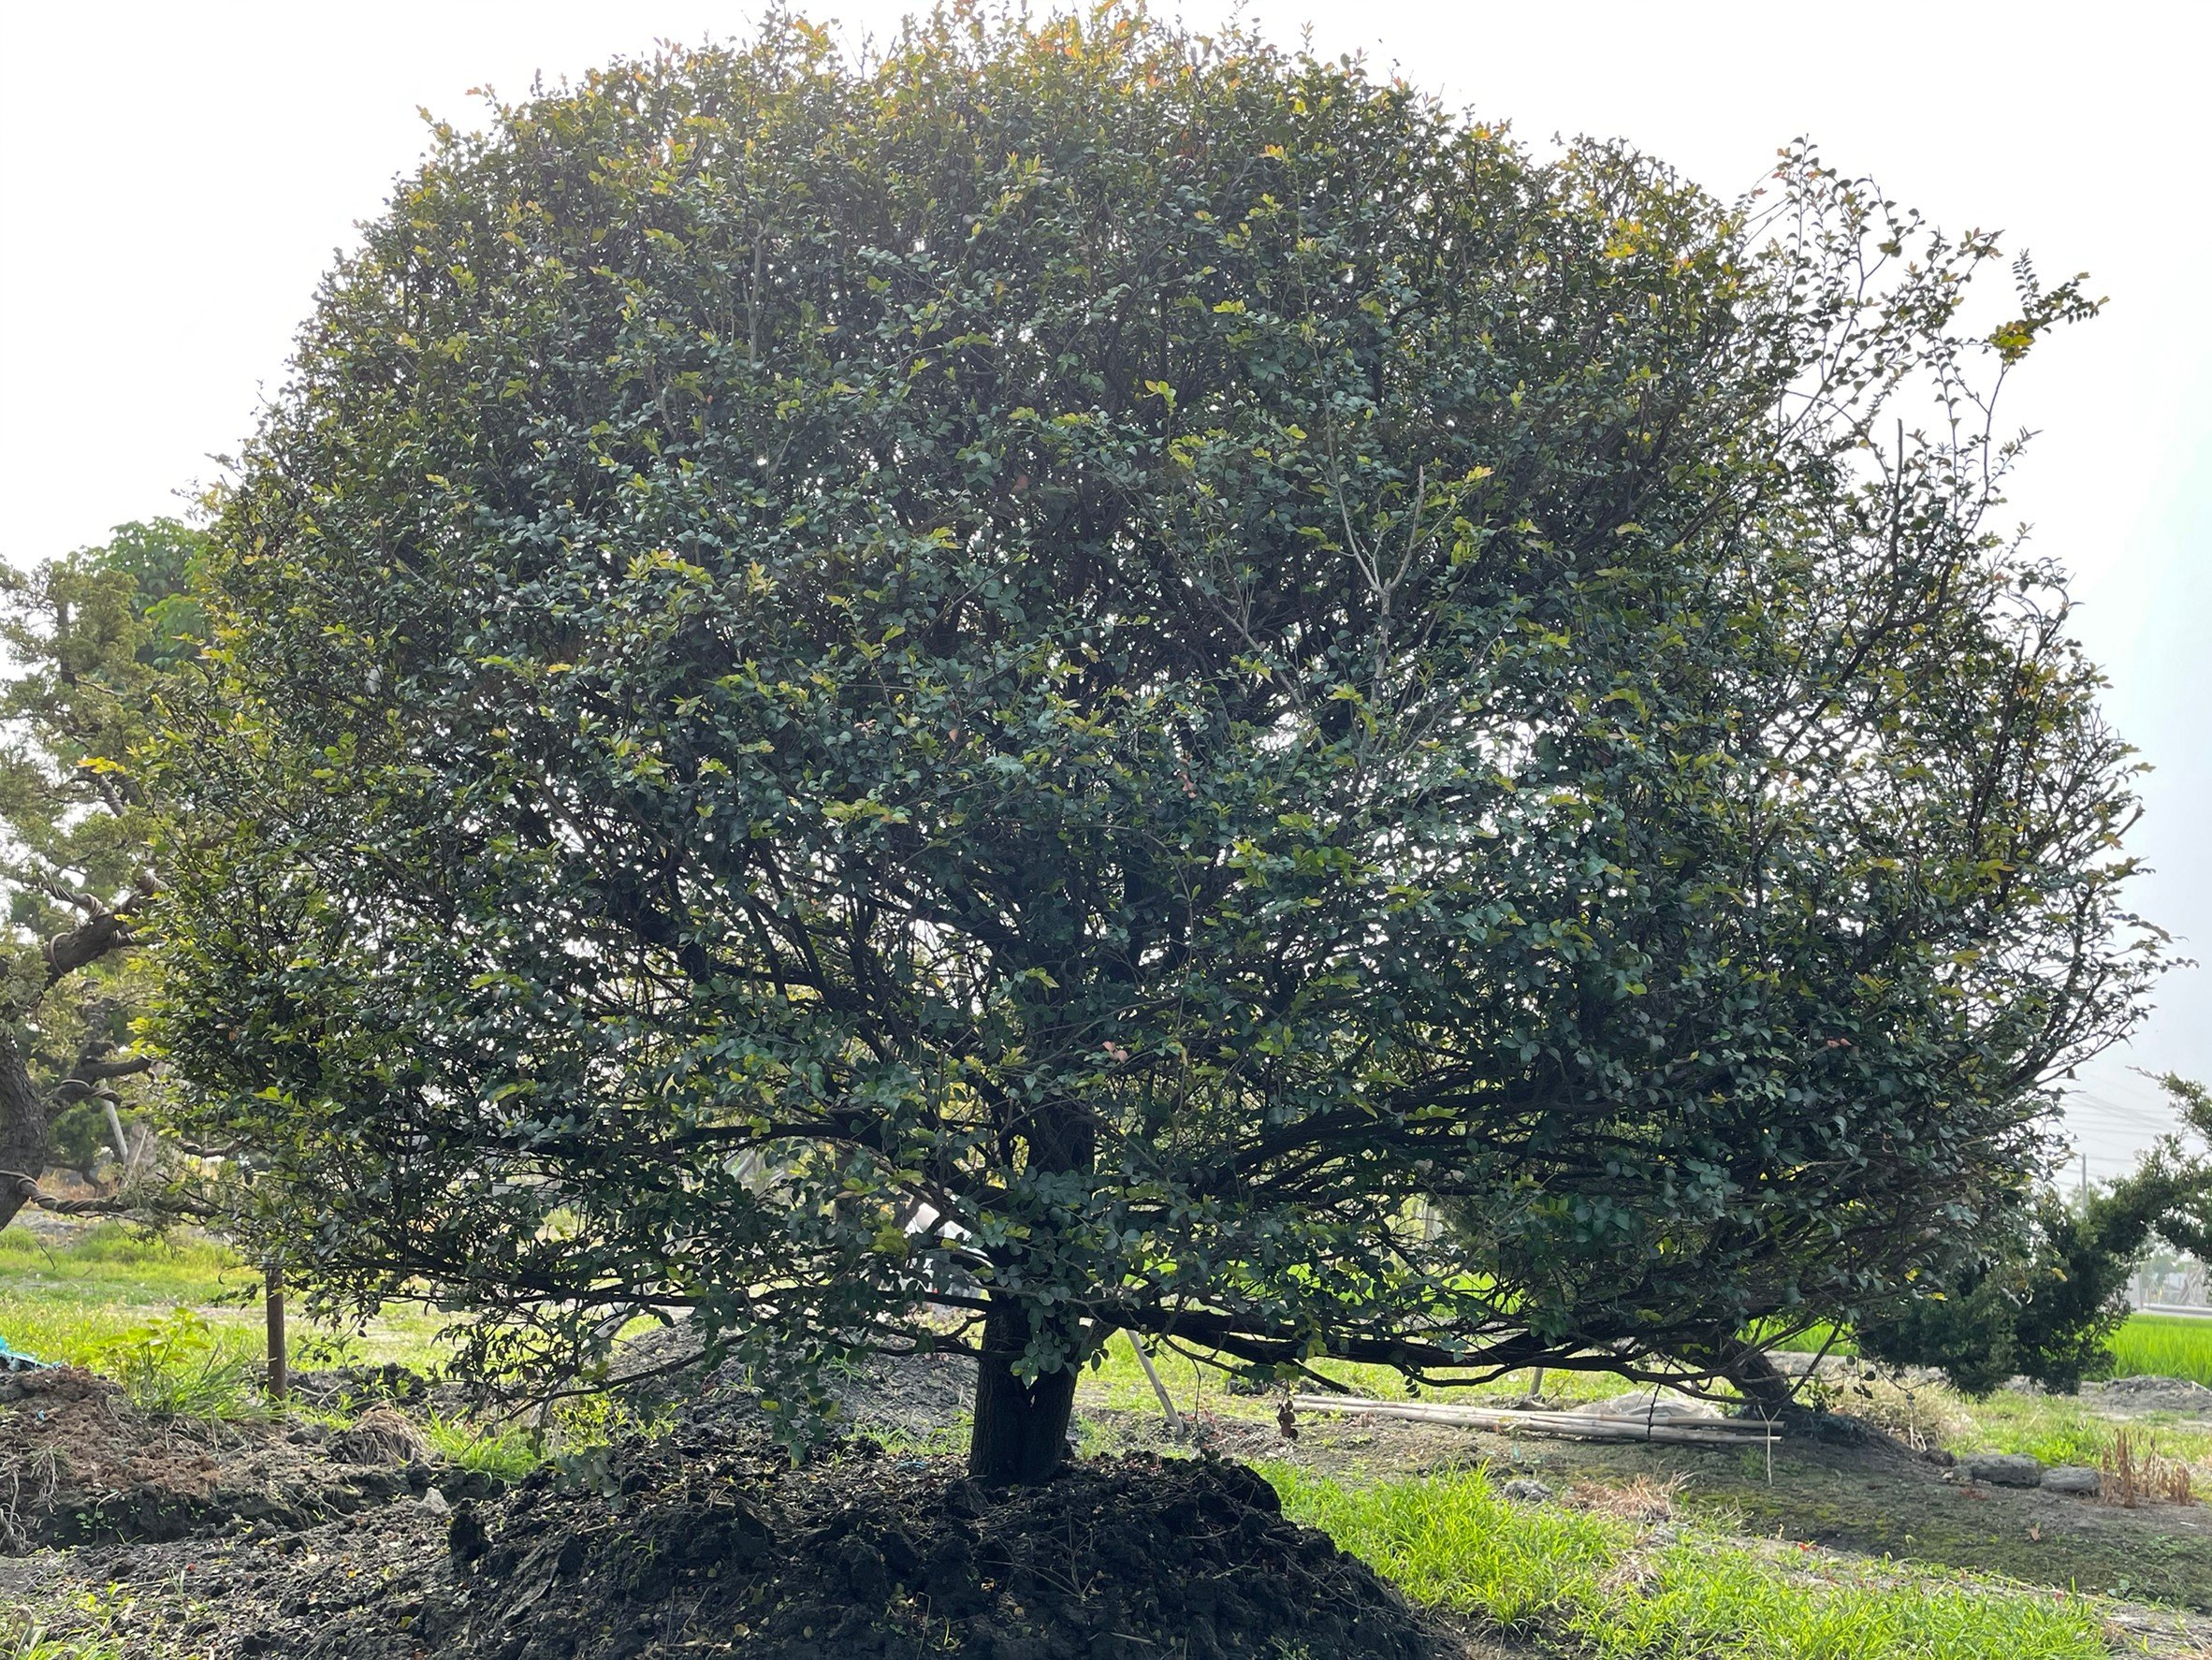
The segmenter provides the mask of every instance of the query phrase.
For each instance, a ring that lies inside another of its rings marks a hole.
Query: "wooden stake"
[[[272,1401],[281,1402],[287,1398],[288,1381],[284,1281],[281,1267],[271,1262],[265,1269],[265,1296],[268,1357],[267,1392]]]

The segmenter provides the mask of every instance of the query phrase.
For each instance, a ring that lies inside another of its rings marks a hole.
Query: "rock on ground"
[[[2029,1454],[1979,1453],[1963,1460],[1964,1470],[1971,1480],[1995,1485],[2033,1489],[2043,1483],[2045,1473],[2040,1461]]]
[[[2046,1468],[2043,1473],[2041,1485],[2045,1491],[2080,1495],[2096,1496],[2102,1493],[2102,1472],[2094,1466],[2074,1465],[2062,1465]]]

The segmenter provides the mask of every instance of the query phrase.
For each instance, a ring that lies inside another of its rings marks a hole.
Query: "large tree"
[[[1277,1370],[1336,1355],[1463,1379],[1533,1361],[1653,1369],[1761,1319],[1883,1294],[1946,1253],[1955,1220],[2030,1179],[2045,1077],[2123,1026],[2148,971],[2118,901],[2130,764],[2100,721],[2054,578],[1989,521],[2011,448],[1988,431],[1986,381],[2087,301],[2028,272],[1994,333],[1960,321],[1987,239],[1945,240],[1795,152],[1762,201],[1728,209],[1624,148],[1582,144],[1551,162],[1369,71],[1115,14],[1031,27],[958,12],[858,63],[795,22],[742,48],[628,63],[450,132],[331,278],[221,517],[213,590],[226,685],[163,760],[200,831],[171,850],[165,1041],[205,1133],[258,1150],[240,1214],[325,1300],[432,1294],[465,1311],[483,1364],[552,1364],[642,1310],[689,1311],[803,1420],[822,1361],[856,1349],[960,1348],[980,1361],[974,1469],[1036,1480],[1059,1458],[1076,1370],[1121,1328]]]
[[[0,637],[12,676],[0,693],[0,890],[8,901],[8,954],[0,997],[0,1227],[43,1195],[38,1179],[51,1161],[87,1165],[104,1142],[125,1168],[149,1162],[133,1098],[153,1062],[136,1044],[131,1026],[142,1004],[148,977],[134,958],[143,910],[153,890],[144,794],[125,760],[144,740],[161,687],[181,663],[197,656],[205,619],[188,591],[192,568],[207,543],[204,533],[171,518],[119,526],[108,543],[51,561],[30,573],[7,572],[0,598]]]

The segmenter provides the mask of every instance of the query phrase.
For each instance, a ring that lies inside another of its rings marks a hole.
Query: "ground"
[[[143,1410],[109,1381],[76,1369],[0,1380],[0,1608],[20,1610],[1,1660],[228,1660],[233,1655],[533,1660],[547,1656],[948,1654],[1019,1660],[1097,1654],[1406,1656],[2005,1655],[2212,1654],[2212,1513],[2200,1504],[2116,1503],[1975,1484],[1950,1459],[1987,1448],[2074,1463],[2111,1457],[2121,1433],[2212,1486],[2212,1391],[2135,1378],[2070,1402],[2011,1391],[1976,1405],[1930,1384],[1824,1365],[1812,1391],[1841,1411],[1764,1452],[1542,1439],[1426,1423],[1301,1414],[1286,1439],[1275,1397],[1230,1394],[1217,1375],[1174,1361],[1163,1368],[1186,1426],[1172,1437],[1131,1354],[1118,1346],[1079,1391],[1082,1460],[1068,1480],[1014,1501],[965,1482],[957,1455],[967,1380],[960,1361],[912,1363],[845,1382],[858,1439],[798,1471],[766,1445],[741,1379],[693,1376],[560,1417],[536,1447],[513,1426],[473,1421],[462,1391],[416,1380],[437,1356],[413,1321],[373,1332],[346,1370],[308,1372],[304,1402],[270,1415],[237,1389],[205,1411]],[[210,1309],[206,1356],[243,1358],[248,1308],[205,1302],[240,1274],[217,1252],[79,1230],[21,1247],[0,1296],[0,1333],[21,1349],[68,1345],[117,1370],[166,1301]],[[1550,1373],[1543,1389],[1557,1405],[1618,1391],[1618,1379]],[[656,1363],[682,1348],[681,1333],[647,1337],[632,1355]],[[1378,1394],[1398,1391],[1381,1376],[1346,1369],[1341,1380]]]

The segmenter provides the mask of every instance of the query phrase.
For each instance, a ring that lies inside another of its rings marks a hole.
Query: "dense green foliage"
[[[2110,1371],[2114,1337],[2130,1317],[2127,1282],[2154,1238],[2205,1260],[2212,1260],[2212,1091],[2171,1074],[2162,1081],[2192,1134],[2206,1145],[2193,1152],[2179,1135],[2162,1138],[2130,1175],[2069,1199],[2046,1191],[2028,1210],[2001,1214],[1983,1249],[1888,1314],[1860,1322],[1857,1333],[1861,1352],[1887,1361],[1942,1367],[1957,1388],[1984,1395],[2021,1374],[2050,1389],[2072,1392],[2084,1377]]]
[[[325,1299],[429,1291],[476,1312],[480,1361],[555,1362],[643,1309],[691,1310],[804,1411],[813,1368],[853,1347],[960,1346],[983,1355],[980,1438],[1026,1423],[996,1471],[1055,1457],[1070,1371],[1123,1327],[1278,1367],[1325,1354],[1459,1376],[1562,1357],[1625,1367],[1802,1307],[1855,1307],[1948,1255],[1959,1220],[2026,1191],[2045,1078],[2125,1025],[2151,962],[2122,937],[2127,753],[2101,726],[2054,577],[1986,522],[2007,462],[1978,386],[2087,301],[2020,269],[2018,315],[1983,340],[1957,320],[1987,240],[1949,241],[1796,153],[1763,202],[1730,211],[1625,149],[1584,145],[1550,164],[1366,71],[1106,13],[1084,25],[932,22],[860,65],[803,26],[617,68],[451,132],[327,283],[285,387],[222,511],[211,592],[223,684],[159,764],[190,816],[171,851],[165,1045],[196,1089],[192,1129],[260,1150],[240,1219]],[[1928,434],[1892,429],[1904,392],[1935,395]]]
[[[131,1053],[131,1022],[144,1001],[146,977],[127,948],[153,887],[145,800],[124,760],[144,742],[160,691],[179,665],[197,657],[207,623],[188,590],[207,537],[181,522],[164,519],[118,527],[109,543],[53,561],[28,574],[7,572],[0,599],[0,638],[16,671],[0,693],[0,823],[7,833],[0,881],[8,908],[8,944],[0,1014],[0,1167],[36,1179],[50,1158],[89,1171],[107,1151],[124,1163],[144,1160],[135,1109],[147,1060]],[[20,1199],[12,1189],[0,1198],[0,1223],[13,1216]]]

